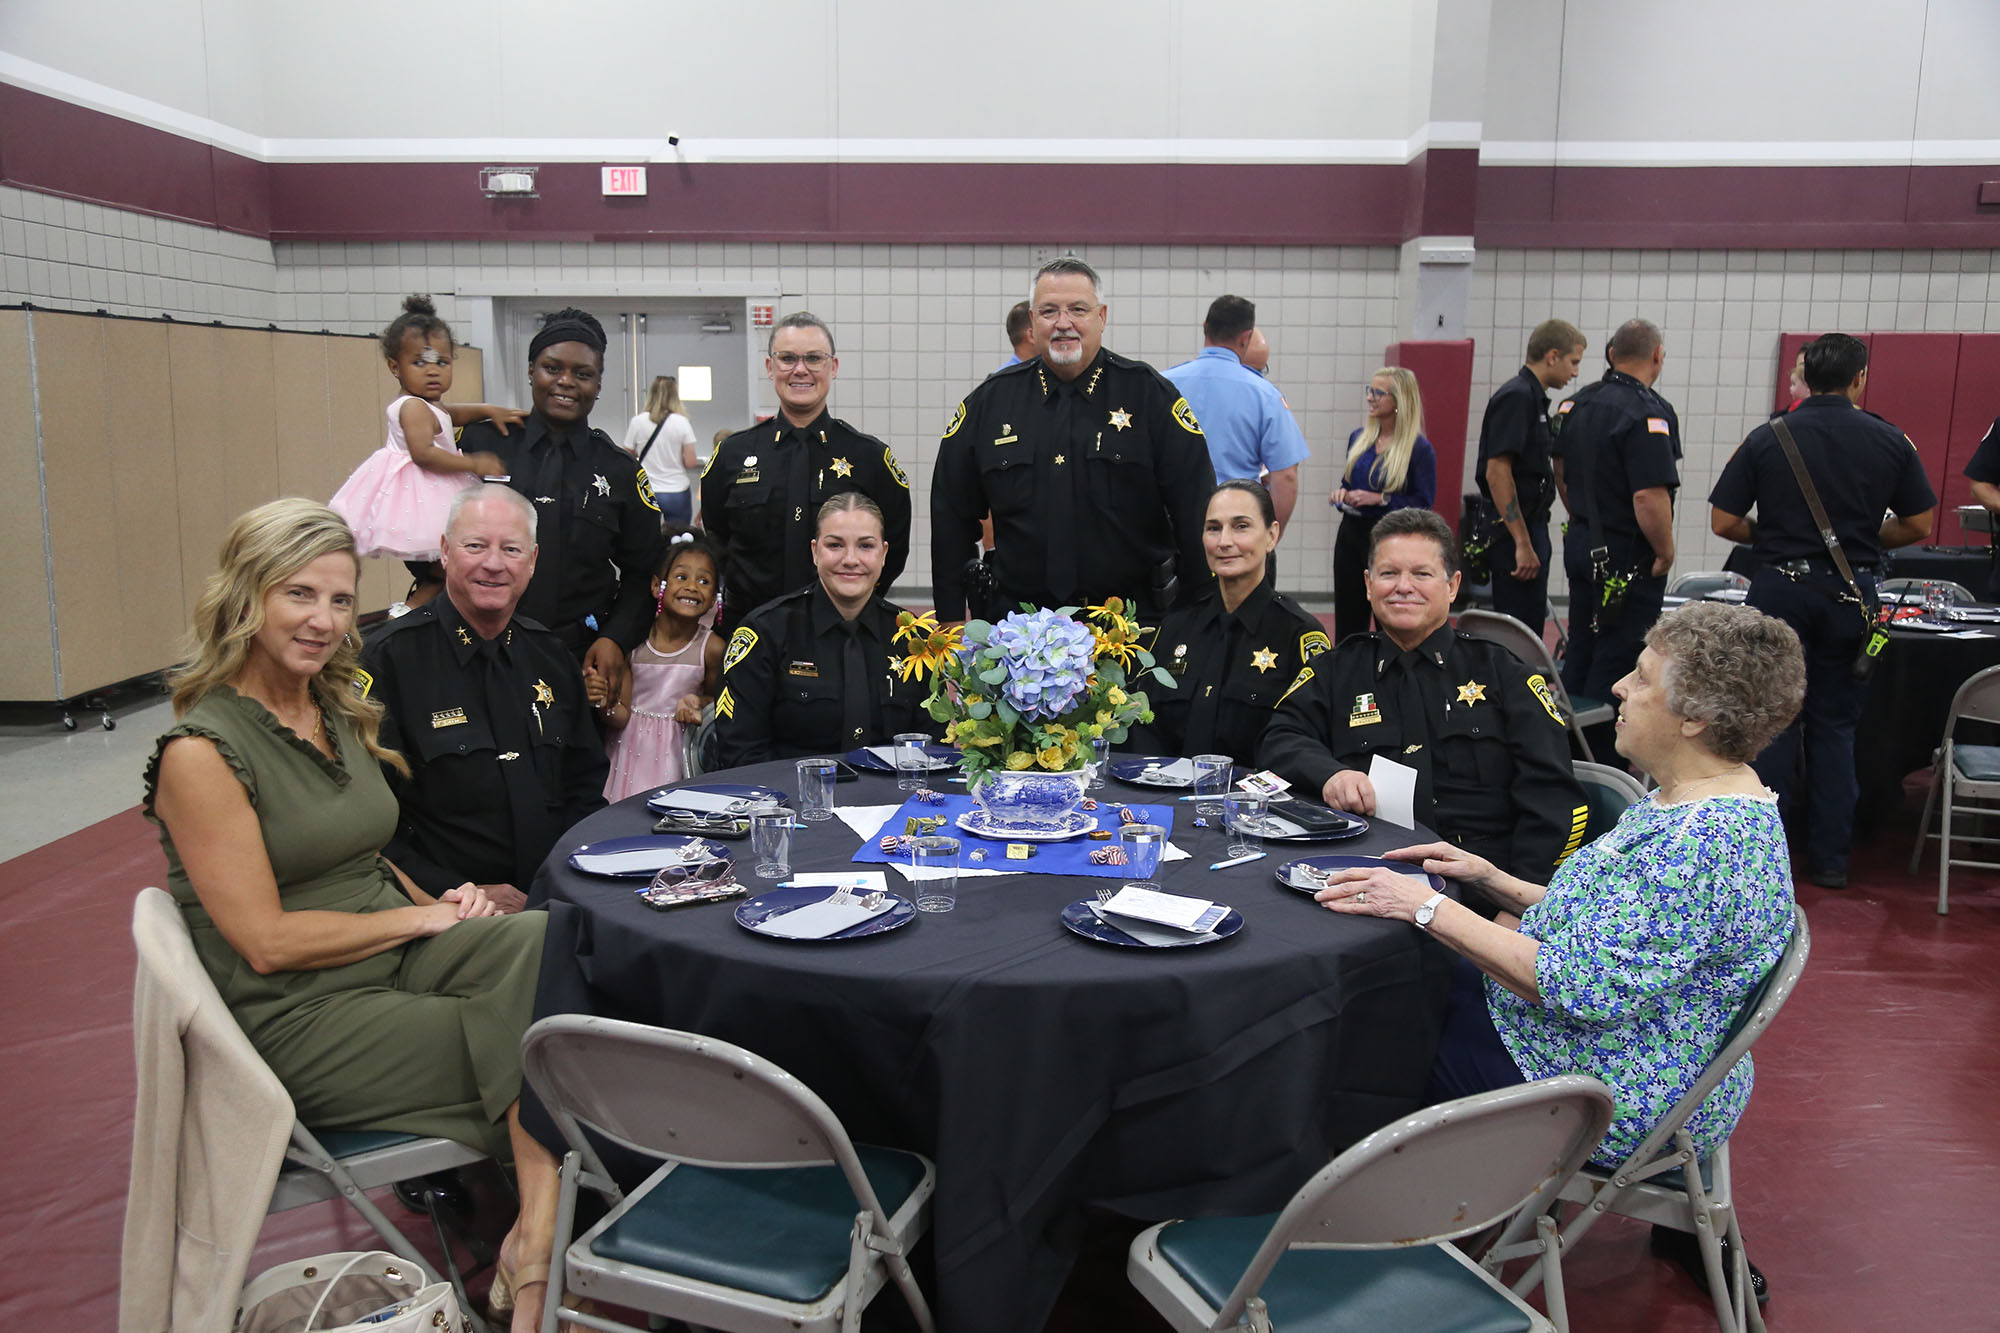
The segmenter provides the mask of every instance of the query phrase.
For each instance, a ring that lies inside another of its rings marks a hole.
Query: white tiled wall
[[[2000,287],[1989,286],[1993,252],[1982,250],[1725,251],[1721,250],[1518,250],[1481,252],[1476,259],[1466,326],[1477,345],[1470,436],[1476,436],[1485,393],[1519,368],[1529,330],[1545,317],[1569,318],[1592,340],[1572,392],[1603,373],[1603,343],[1620,323],[1637,315],[1662,327],[1667,355],[1657,389],[1676,407],[1682,426],[1685,457],[1676,521],[1677,570],[1719,569],[1729,545],[1710,534],[1707,496],[1721,468],[1748,431],[1768,416],[1775,392],[1779,335],[1790,330],[2000,332]]]
[[[834,329],[842,368],[829,402],[832,412],[891,444],[917,489],[915,546],[904,585],[929,586],[928,483],[940,434],[958,400],[1009,354],[1002,326],[1009,307],[1025,297],[1038,255],[1032,247],[696,243],[586,244],[488,242],[409,244],[279,244],[277,321],[338,332],[372,332],[388,320],[409,291],[434,291],[445,319],[460,318],[467,305],[444,296],[458,283],[501,284],[616,282],[780,283],[780,312],[810,308]],[[1324,595],[1330,587],[1332,514],[1325,501],[1348,430],[1361,423],[1361,392],[1394,333],[1398,252],[1395,248],[1108,246],[1080,251],[1103,274],[1110,312],[1107,346],[1163,368],[1198,353],[1207,304],[1227,291],[1253,299],[1273,349],[1271,377],[1285,390],[1315,455],[1303,468],[1298,519],[1281,543],[1280,586],[1295,593]],[[759,410],[776,408],[766,383]]]
[[[918,523],[907,586],[929,585],[927,484],[939,434],[957,400],[1005,357],[1004,314],[1023,295],[1039,251],[1027,246],[483,242],[278,244],[0,186],[0,300],[355,333],[379,330],[410,291],[434,292],[442,315],[465,326],[473,305],[450,294],[462,285],[537,287],[547,300],[565,283],[682,282],[780,285],[780,310],[813,309],[834,327],[843,363],[832,410],[892,445],[918,488]],[[1518,367],[1528,330],[1551,314],[1575,321],[1593,341],[1576,388],[1600,373],[1603,339],[1624,319],[1639,314],[1659,322],[1667,337],[1667,366],[1658,387],[1680,411],[1687,457],[1677,533],[1681,569],[1719,566],[1726,547],[1708,534],[1706,496],[1722,463],[1770,402],[1779,333],[1802,329],[2000,331],[2000,290],[1990,286],[1991,251],[1504,251],[1480,251],[1473,274],[1466,327],[1477,344],[1469,435],[1475,436],[1484,396]],[[1286,393],[1315,454],[1302,470],[1301,504],[1281,549],[1280,586],[1315,600],[1330,588],[1331,514],[1325,503],[1347,432],[1361,421],[1361,390],[1396,330],[1397,249],[1389,247],[1106,246],[1081,251],[1106,277],[1110,347],[1164,368],[1199,351],[1201,318],[1213,296],[1230,291],[1256,301],[1273,350],[1272,378]]]
[[[262,324],[272,322],[277,279],[271,243],[257,238],[0,185],[0,300],[138,316],[170,314],[176,318]]]

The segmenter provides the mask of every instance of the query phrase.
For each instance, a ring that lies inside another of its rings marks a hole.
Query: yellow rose
[[[1067,758],[1061,746],[1051,746],[1042,750],[1037,757],[1042,768],[1052,772],[1061,770]]]
[[[1107,702],[1115,707],[1127,702],[1128,697],[1122,689],[1112,686],[1107,695]]]
[[[1020,771],[1033,767],[1036,762],[1036,756],[1030,752],[1018,751],[1007,756],[1006,768],[1011,771]]]

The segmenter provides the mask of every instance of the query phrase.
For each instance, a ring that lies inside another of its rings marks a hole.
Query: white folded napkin
[[[1102,905],[1092,904],[1091,909],[1101,922],[1123,933],[1142,944],[1152,947],[1177,947],[1206,942],[1217,938],[1213,931],[1195,933],[1166,927],[1152,926],[1129,917],[1109,913]]]
[[[874,907],[865,906],[861,895],[857,895],[842,904],[825,901],[809,904],[763,920],[752,928],[759,932],[791,939],[824,939],[892,910],[896,905],[895,901],[886,898]]]
[[[897,753],[899,747],[891,746],[865,746],[867,752],[891,768],[898,767]],[[931,771],[953,767],[953,762],[925,754],[921,768]]]
[[[1182,758],[1173,761],[1147,765],[1130,780],[1154,785],[1173,786],[1191,784],[1195,777],[1192,759]]]
[[[572,862],[575,868],[586,873],[603,874],[624,874],[645,871],[651,872],[673,865],[696,864],[708,858],[704,855],[697,857],[687,854],[688,841],[684,839],[663,839],[656,844],[610,853],[594,853],[581,849],[573,855]]]
[[[1209,930],[1220,916],[1214,901],[1172,894],[1128,884],[1102,905],[1105,911],[1114,915],[1171,927],[1184,932],[1197,932]]]
[[[754,803],[746,798],[689,789],[678,789],[659,792],[648,798],[648,805],[657,810],[676,808],[709,813],[746,812]]]

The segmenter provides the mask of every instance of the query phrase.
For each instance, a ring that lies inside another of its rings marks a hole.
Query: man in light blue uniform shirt
[[[1256,334],[1256,311],[1253,302],[1228,294],[1211,303],[1204,325],[1205,347],[1199,356],[1163,372],[1185,396],[1205,436],[1218,480],[1256,479],[1263,475],[1281,525],[1289,525],[1298,492],[1298,465],[1310,455],[1308,447],[1279,389],[1243,362]]]
[[[996,368],[996,372],[1027,360],[1036,354],[1029,301],[1016,302],[1010,310],[1005,323],[1007,338],[1013,349],[1012,354]]]

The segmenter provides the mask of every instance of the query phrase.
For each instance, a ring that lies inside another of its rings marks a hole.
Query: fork
[[[843,884],[837,888],[833,894],[826,901],[827,905],[840,906],[848,904],[853,898],[853,890],[851,886]]]

